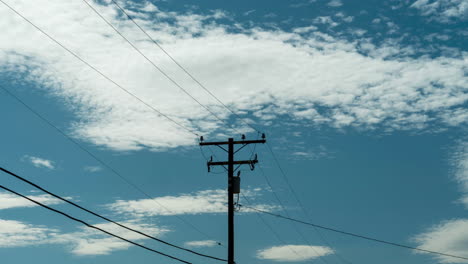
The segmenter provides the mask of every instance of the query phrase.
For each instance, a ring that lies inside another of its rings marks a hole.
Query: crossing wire
[[[278,194],[275,191],[270,181],[263,170],[261,166],[258,166],[262,175],[267,183],[279,205],[286,216],[289,216],[289,214],[286,209],[286,208],[283,203],[279,198]],[[308,239],[303,234],[293,222],[293,227],[295,231],[301,238],[304,241],[309,245],[312,246]],[[328,261],[320,256],[313,246],[312,249],[314,250],[320,260],[328,264]]]
[[[176,81],[158,66],[126,37],[115,27],[98,11],[86,0],[81,0],[91,9],[108,25],[119,35],[137,52],[149,62],[152,66],[172,83],[193,100],[199,105],[207,111],[218,120],[223,123],[229,126],[234,130],[240,133],[234,126],[221,118],[209,108],[203,104],[190,93],[185,89]]]
[[[268,149],[272,156],[284,180],[287,184],[293,195],[301,210],[305,216],[310,218],[302,203],[299,199],[286,174],[273,151],[273,150],[267,142],[266,144]],[[315,231],[318,235],[321,240],[330,247],[332,247],[331,245],[319,231],[314,228]],[[352,263],[351,262],[345,259],[338,252],[334,255],[342,262],[349,263]],[[280,201],[281,206],[287,217],[289,217],[289,216],[281,202]],[[264,173],[263,174],[269,186],[273,189],[269,181]],[[279,198],[275,192],[273,191],[275,197],[279,202]]]
[[[256,208],[250,206],[240,205],[241,206],[261,213],[280,218],[292,221],[306,225],[338,233],[345,235],[367,240],[380,243],[402,248],[414,250],[431,254],[449,257],[466,260],[468,260],[468,257],[459,256],[441,252],[419,248],[388,241],[367,236],[349,232],[329,227],[308,222],[277,214]]]
[[[162,116],[178,126],[198,137],[201,136],[197,132],[183,125],[179,122],[169,116],[165,114],[140,98],[135,94],[130,91],[119,84],[106,75],[94,66],[89,63],[64,45],[39,27],[30,20],[24,16],[15,9],[6,3],[2,0],[0,0],[4,5],[28,23],[33,26],[33,27],[55,43],[74,57],[79,60],[94,71],[107,80],[112,83],[123,91],[137,100],[142,103],[151,110],[155,112],[158,116]]]
[[[115,85],[119,88],[145,105],[153,111],[162,116],[187,131],[198,137],[200,136],[197,132],[183,125],[172,118],[153,107],[137,96],[129,91],[106,75],[98,69],[83,59],[39,27],[12,7],[2,0],[0,0],[1,3],[32,26],[74,57],[96,72],[104,78]],[[34,111],[17,97],[4,88],[1,88],[11,95],[39,117],[53,127],[69,140],[71,141],[81,149],[91,156],[97,161],[111,171],[116,175],[150,199],[157,203],[169,212],[171,212],[168,208],[162,205],[147,194],[140,188],[131,182],[111,167],[67,135],[57,127]],[[210,237],[191,224],[191,223],[178,216],[176,217],[193,228],[208,238]],[[217,242],[218,245],[223,245],[219,242]]]
[[[159,206],[163,208],[168,212],[173,213],[170,209],[151,197],[151,196],[144,191],[125,177],[112,167],[94,154],[75,140],[69,136],[62,130],[56,126],[50,121],[32,108],[22,100],[6,88],[0,84],[0,89],[1,89],[22,105],[37,117],[44,122],[54,129],[60,134],[73,144],[91,157],[118,177],[127,184],[131,186],[149,199],[154,202]],[[183,218],[175,214],[176,217],[185,224],[210,240],[210,236],[209,236],[191,223],[187,221]],[[223,246],[222,242],[217,242],[217,244]]]
[[[255,211],[254,211],[257,216],[263,223],[271,232],[276,237],[278,241],[284,245],[286,245],[288,249],[296,255],[301,258],[304,258],[304,256],[299,254],[296,250],[295,250],[279,236],[278,231],[277,233],[269,223],[261,216],[259,212]],[[242,196],[247,203],[250,204],[251,204],[247,197],[243,194],[242,195]],[[317,255],[318,257],[319,255],[316,251]],[[244,207],[248,208],[247,206],[243,206]],[[238,205],[242,207],[239,203]]]
[[[130,240],[114,234],[103,229],[92,225],[84,221],[74,217],[61,211],[48,206],[26,196],[12,190],[4,186],[0,185],[0,188],[30,201],[44,208],[66,217],[76,222],[78,222],[90,228],[95,229],[106,234],[124,241],[131,244],[152,252],[187,264],[192,264],[192,263],[173,256],[151,248],[145,246]]]
[[[89,213],[104,220],[119,226],[130,231],[134,232],[151,239],[157,241],[175,248],[183,250],[188,252],[194,254],[204,257],[227,262],[227,260],[204,254],[185,248],[176,245],[147,234],[143,232],[137,230],[126,226],[101,215],[83,207],[71,201],[53,193],[34,183],[0,166],[0,170],[38,189],[50,195],[71,205]]]
[[[200,87],[204,90],[213,98],[236,117],[240,121],[255,131],[260,132],[258,128],[247,122],[242,118],[233,110],[228,106],[204,85],[192,74],[180,63],[157,41],[141,26],[137,23],[135,19],[119,4],[114,0],[110,0],[131,22],[143,33],[147,36],[150,41],[154,44],[165,54],[186,74]],[[90,8],[92,9],[110,26],[120,35],[126,40],[143,56],[149,60],[146,56],[131,43],[128,39],[124,37],[122,33],[120,32],[109,22],[94,8],[85,0],[81,0],[87,3]],[[202,106],[206,109],[211,113],[211,111],[204,106]],[[220,120],[224,123],[227,123],[223,120]],[[155,66],[159,69],[160,71],[159,67]],[[153,62],[150,63],[154,64]]]

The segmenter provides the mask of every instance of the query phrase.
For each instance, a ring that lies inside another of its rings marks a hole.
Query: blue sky
[[[238,116],[234,116],[184,73],[109,1],[88,1],[157,66],[213,113],[208,112],[153,67],[82,1],[38,0],[5,0],[0,6],[0,84],[136,186],[131,186],[32,113],[5,91],[0,88],[0,110],[2,119],[0,165],[84,206],[111,218],[176,244],[224,258],[227,250],[215,242],[226,244],[226,175],[221,168],[207,173],[205,157],[215,154],[217,159],[225,159],[225,153],[215,148],[199,148],[195,136],[147,107],[79,61],[10,10],[5,2],[87,62],[149,105],[208,140],[221,140],[244,133],[252,140],[258,136],[246,123],[264,132],[293,189],[289,188],[266,145],[255,147],[260,163],[256,171],[242,170],[242,202],[275,213],[284,214],[275,197],[279,198],[290,216],[343,230],[430,250],[468,257],[468,141],[466,135],[468,116],[468,69],[467,36],[468,2],[461,0],[352,1],[338,0],[280,1],[118,1],[159,44]],[[0,253],[5,263],[168,263],[175,262],[95,232],[7,193],[0,191]],[[236,263],[425,263],[465,263],[458,259],[424,254],[310,228],[265,215],[260,216],[244,208],[236,216]],[[194,263],[216,263],[154,242],[102,221],[59,202],[3,174],[0,183],[107,230]],[[247,148],[235,157],[246,160],[253,150]],[[307,214],[302,211],[294,195],[299,199]]]

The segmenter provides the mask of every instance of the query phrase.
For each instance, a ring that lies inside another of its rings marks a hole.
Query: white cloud
[[[455,168],[455,178],[462,188],[462,191],[468,194],[468,142],[461,142],[454,153],[453,154],[454,156],[453,165]]]
[[[31,156],[25,155],[27,156],[23,156],[36,167],[40,168],[55,169],[54,162],[50,160],[45,159],[33,156]]]
[[[124,250],[130,247],[130,244],[96,230],[85,227],[80,227],[78,232],[62,233],[58,230],[24,223],[19,221],[7,220],[0,219],[0,248],[19,247],[42,245],[64,245],[72,254],[82,256],[101,255],[105,255],[117,250]],[[139,242],[148,238],[122,228],[110,223],[93,225],[107,231],[134,241]],[[150,225],[133,221],[123,222],[124,226],[125,225],[150,235],[160,237],[169,231],[168,229],[155,227]]]
[[[449,254],[465,257],[468,257],[468,229],[468,219],[456,219],[442,222],[441,224],[434,226],[422,233],[414,237],[414,241],[418,243],[418,247],[428,250],[443,252]],[[453,154],[453,163],[455,175],[455,180],[459,183],[464,196],[460,200],[468,210],[468,142],[461,142]],[[462,260],[445,256],[439,256],[431,255],[443,263],[468,263],[468,261],[462,261]],[[415,253],[428,254],[423,252],[417,252]]]
[[[333,20],[330,16],[319,16],[314,19],[313,22],[317,24],[327,24],[331,27],[335,27],[339,25],[338,23]]]
[[[213,240],[204,240],[200,241],[190,241],[185,243],[186,246],[191,247],[212,247],[218,245],[218,242],[217,242]]]
[[[227,194],[225,190],[206,190],[190,194],[184,194],[177,196],[170,196],[156,197],[152,199],[130,200],[120,200],[108,205],[109,209],[122,214],[130,214],[137,217],[161,215],[197,214],[206,213],[227,213]],[[262,210],[266,210],[268,211],[276,209],[276,206],[266,205],[252,205],[252,206]],[[249,190],[243,192],[245,196],[253,196],[258,195],[253,192],[259,192],[259,190],[253,191],[247,191]],[[252,210],[244,207],[241,212],[252,212]]]
[[[457,19],[466,20],[468,17],[468,1],[464,0],[416,0],[411,6],[411,7],[419,9],[424,16],[430,16],[437,21],[446,23],[451,21],[453,19]]]
[[[220,15],[181,14],[172,12],[159,12],[157,21],[150,20],[145,14],[138,16],[138,22],[207,87],[235,111],[255,113],[253,121],[266,124],[281,115],[290,115],[298,121],[341,128],[351,126],[370,129],[380,126],[390,129],[423,129],[434,122],[454,127],[466,123],[468,114],[463,105],[468,101],[466,70],[468,55],[462,52],[462,57],[413,58],[405,57],[406,50],[391,42],[379,47],[368,45],[366,51],[368,56],[361,53],[356,43],[332,37],[312,29],[299,32],[270,31],[258,28],[239,28],[237,33],[228,32],[227,27],[212,20]],[[0,26],[5,29],[0,36],[0,68],[5,72],[24,74],[28,79],[66,103],[79,121],[70,125],[74,136],[92,143],[118,150],[163,150],[174,147],[192,145],[195,140],[193,136],[147,108],[86,67],[47,39],[6,8],[2,6]],[[150,104],[184,125],[203,134],[225,134],[224,124],[215,119],[158,73],[80,1],[39,0],[34,8],[26,0],[11,0],[11,4],[31,20],[117,82]],[[123,19],[112,6],[94,4],[96,8],[163,69],[195,97],[226,121],[231,114],[198,87],[155,47],[129,22]],[[331,18],[318,18],[317,23],[336,24]],[[57,13],[65,15],[50,17],[43,13]],[[313,109],[317,115],[308,115]],[[251,119],[250,114],[240,114]]]
[[[460,219],[454,220],[447,221],[439,225],[433,227],[424,233],[415,237],[415,241],[419,244],[419,247],[428,250],[436,251],[468,258],[468,219]],[[463,261],[463,260],[446,256],[432,255],[441,263],[468,263],[468,261]],[[415,253],[428,254],[416,250]]]
[[[41,244],[46,243],[57,230],[50,229],[43,227],[35,226],[12,220],[8,220],[0,219],[0,248],[11,247],[20,247]]]
[[[30,201],[18,196],[12,194],[6,193],[0,193],[0,210],[5,209],[17,208],[24,207],[33,207],[38,206],[34,203]],[[49,195],[30,195],[26,197],[28,197],[41,203],[48,205],[49,205],[59,204],[63,202]]]
[[[283,245],[281,246],[276,246],[269,248],[257,251],[257,258],[275,261],[279,261],[284,262],[284,261],[291,262],[295,262],[309,260],[328,255],[335,253],[331,248],[320,246],[296,245]]]
[[[84,169],[85,171],[92,172],[97,172],[102,170],[102,167],[98,166],[85,166]]]
[[[342,1],[340,0],[331,0],[327,5],[331,7],[339,7],[343,5]]]
[[[102,233],[102,232],[85,227],[80,227],[81,230],[77,232],[61,234],[58,234],[49,242],[54,243],[67,245],[71,252],[76,255],[106,255],[117,250],[124,250],[132,246],[128,243],[118,239]],[[136,242],[140,242],[143,240],[147,240],[148,238],[117,226],[111,223],[105,223],[103,224],[96,224],[95,226],[125,238]],[[168,229],[154,227],[150,225],[136,222],[123,222],[123,224],[132,228],[153,236],[159,237],[169,231]]]

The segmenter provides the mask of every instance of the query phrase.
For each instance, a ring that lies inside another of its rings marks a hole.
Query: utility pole
[[[250,144],[266,143],[265,134],[262,134],[262,140],[245,140],[245,136],[242,134],[242,140],[235,142],[233,138],[229,138],[228,141],[218,142],[203,142],[203,137],[200,138],[200,146],[208,146],[213,145],[222,149],[228,153],[228,161],[213,162],[213,157],[207,162],[208,172],[210,172],[211,166],[228,166],[227,170],[228,172],[228,264],[235,264],[234,257],[234,193],[240,194],[240,170],[236,177],[234,177],[234,171],[235,173],[234,165],[249,165],[252,171],[255,167],[254,164],[258,163],[257,157],[256,153],[254,159],[237,161],[234,160],[234,154],[241,149]],[[242,145],[239,149],[235,150],[235,145]],[[228,145],[227,151],[222,145]]]

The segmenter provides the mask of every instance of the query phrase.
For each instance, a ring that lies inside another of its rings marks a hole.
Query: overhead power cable
[[[273,158],[276,164],[279,169],[282,176],[288,187],[292,193],[301,210],[305,216],[310,218],[302,203],[299,199],[286,174],[273,151],[273,150],[267,142],[267,147]],[[285,208],[283,204],[280,200],[279,197],[274,190],[270,182],[266,176],[266,175],[260,167],[263,176],[267,182],[268,186],[270,187],[273,192],[274,196],[279,203],[280,205],[287,217],[290,217]],[[314,230],[319,237],[327,246],[332,247],[332,246],[324,236],[318,230],[314,228]],[[351,262],[345,259],[340,253],[336,252],[335,257],[342,262],[351,264]]]
[[[141,27],[129,13],[119,4],[114,0],[110,0],[131,22],[143,33],[150,39],[153,44],[154,44],[165,54],[186,74],[200,87],[204,90],[213,98],[218,102],[226,109],[230,112],[239,120],[246,125],[251,128],[255,131],[260,132],[258,129],[251,124],[247,122],[242,118],[233,110],[229,107],[214,94],[204,85],[180,63],[151,36],[146,30]],[[109,22],[94,8],[85,0],[82,0],[91,8],[110,26],[141,54],[143,56],[159,70],[164,75],[169,78],[166,74],[161,71],[159,67],[155,66],[153,62],[149,60],[147,56],[146,56],[139,50],[120,32]],[[211,111],[206,107],[202,105],[203,107],[211,113]],[[176,84],[179,88],[184,89],[177,84]],[[196,100],[190,95],[189,95],[192,99]],[[224,123],[226,123],[224,120],[220,120]]]
[[[71,205],[89,213],[106,221],[114,224],[130,231],[134,232],[151,239],[162,243],[172,247],[186,251],[190,253],[198,255],[204,257],[221,261],[227,261],[227,260],[204,254],[185,248],[176,245],[147,234],[119,223],[101,215],[83,207],[71,201],[53,193],[34,183],[10,171],[0,167],[0,170],[38,189],[54,197]]]
[[[226,121],[221,118],[209,108],[203,104],[190,93],[185,89],[176,81],[158,66],[147,56],[127,38],[102,15],[86,0],[81,0],[86,3],[89,8],[93,10],[96,14],[120,36],[137,52],[146,60],[160,73],[176,86],[183,92],[199,105],[207,111],[218,120],[222,122],[236,130],[234,126],[230,124]]]
[[[367,240],[397,247],[409,249],[427,253],[443,256],[455,258],[459,259],[468,260],[468,257],[459,256],[441,252],[424,249],[419,248],[401,244],[387,241],[380,239],[370,237],[337,229],[304,221],[269,212],[267,211],[256,208],[250,206],[240,205],[240,206],[265,214],[292,221],[306,225],[338,233],[345,235]]]
[[[93,70],[101,76],[107,80],[112,83],[123,91],[137,100],[153,111],[159,116],[162,116],[178,126],[182,128],[192,134],[198,137],[201,136],[195,131],[185,126],[179,122],[169,116],[165,114],[140,98],[135,94],[130,91],[119,84],[106,75],[94,66],[89,63],[64,45],[39,27],[30,20],[24,16],[15,9],[6,3],[2,0],[0,0],[5,6],[15,13],[20,17],[39,31],[44,35],[54,42],[67,52]]]
[[[140,247],[144,249],[166,257],[188,264],[192,264],[192,263],[173,256],[151,248],[145,246],[130,240],[114,234],[103,229],[92,225],[84,221],[74,217],[61,211],[48,206],[26,196],[12,190],[4,186],[0,185],[0,188],[30,201],[44,208],[64,216],[76,222],[78,222],[90,228],[95,229],[106,234],[119,239],[136,246]]]
[[[12,11],[47,37],[66,51],[103,77],[139,101],[144,104],[153,111],[154,111],[180,127],[198,137],[200,136],[198,133],[191,129],[186,127],[179,122],[161,112],[144,101],[138,97],[134,94],[127,90],[97,69],[61,43],[39,27],[12,7],[6,3],[2,0],[0,2]],[[169,212],[172,211],[166,207],[155,200],[147,194],[140,188],[134,184],[124,177],[114,169],[104,162],[66,134],[28,106],[17,97],[11,93],[5,88],[1,88],[13,97],[35,114],[44,121],[54,128],[60,133],[93,158],[111,171],[125,182],[133,187],[150,199],[157,203],[160,206],[164,208]],[[204,233],[189,222],[179,216],[175,216],[186,224],[190,226],[209,239],[209,236]],[[217,244],[222,246],[221,242],[217,242]]]
[[[287,248],[294,254],[300,258],[304,258],[304,256],[300,254],[295,250],[279,236],[278,232],[261,216],[259,212],[255,211],[254,211],[256,215],[270,231],[275,236],[278,241],[284,245],[287,245]],[[251,203],[247,197],[243,194],[242,195],[242,196],[247,203],[250,204],[252,204]],[[321,255],[316,252],[318,256]],[[243,206],[246,207],[247,209],[247,206]]]
[[[285,215],[289,217],[289,213],[287,212],[286,208],[283,203],[280,199],[278,195],[275,191],[270,181],[263,170],[261,166],[258,166],[262,175],[267,183],[274,196],[281,208]],[[294,222],[293,224],[292,222],[292,226],[295,231],[304,242],[311,246],[313,246],[312,245],[302,232],[301,232]],[[312,249],[317,255],[320,260],[325,263],[328,264],[328,261],[324,258],[316,251],[314,247],[311,247]]]
[[[167,212],[172,213],[170,209],[151,197],[151,196],[144,191],[125,177],[112,167],[94,154],[75,140],[69,136],[62,130],[56,126],[50,121],[32,108],[22,100],[6,88],[0,84],[0,88],[4,91],[19,103],[27,109],[42,121],[47,124],[68,140],[99,163],[121,179],[124,182],[129,185],[159,206],[165,209]],[[179,216],[175,214],[176,218],[177,218],[185,224],[193,229],[206,238],[210,239],[211,237],[202,231],[190,222]],[[218,245],[225,246],[221,243],[217,242]]]

